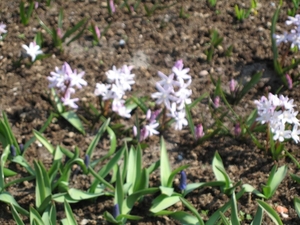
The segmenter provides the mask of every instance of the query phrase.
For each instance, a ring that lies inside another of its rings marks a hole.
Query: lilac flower
[[[121,117],[130,118],[131,116],[130,111],[131,113],[131,110],[126,108],[125,104],[125,100],[121,99],[115,98],[112,103],[112,109],[113,111],[118,113]]]
[[[34,42],[30,42],[29,46],[27,46],[23,44],[22,47],[26,50],[26,54],[30,56],[32,60],[32,62],[35,61],[37,55],[39,55],[43,53],[41,49],[40,51],[40,46],[38,45]]]
[[[69,74],[70,84],[71,86],[75,86],[79,89],[83,88],[82,87],[82,86],[86,86],[87,84],[87,82],[81,78],[84,76],[85,72],[83,71],[78,74],[77,75],[77,70],[75,69],[73,73]]]
[[[158,81],[158,82],[163,88],[168,89],[174,90],[174,86],[180,86],[180,82],[179,82],[175,80],[174,79],[174,75],[173,73],[168,76],[167,76],[161,72],[159,70],[158,72],[158,76],[163,80]]]
[[[156,101],[156,105],[157,104],[165,103],[164,104],[169,110],[171,103],[171,101],[175,101],[179,100],[173,95],[173,92],[171,88],[166,89],[162,87],[159,83],[156,83],[156,87],[158,90],[158,92],[152,94],[151,97],[155,99],[157,99]]]
[[[187,177],[185,172],[183,171],[181,171],[180,174],[180,182],[179,187],[181,191],[184,191],[186,189],[187,185]]]
[[[170,113],[167,114],[167,115],[175,120],[175,123],[173,125],[175,130],[182,130],[183,126],[189,125],[188,124],[188,122],[186,118],[185,117],[185,112],[184,110],[178,111],[176,109],[176,104],[174,103],[172,103],[172,105],[170,109]]]
[[[6,23],[5,25],[2,21],[0,24],[0,37],[3,33],[7,33],[7,30],[5,29],[6,27]]]
[[[62,103],[66,106],[68,106],[72,108],[77,109],[78,107],[79,106],[74,103],[80,100],[78,99],[80,98],[77,98],[71,99],[70,92],[66,92],[66,93],[61,99]]]

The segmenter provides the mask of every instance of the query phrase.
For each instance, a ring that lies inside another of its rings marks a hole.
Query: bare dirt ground
[[[253,100],[266,93],[267,89],[274,92],[281,85],[272,68],[272,57],[270,31],[271,21],[275,8],[270,1],[264,0],[258,1],[257,12],[253,13],[243,22],[237,21],[234,14],[234,5],[238,3],[241,7],[250,8],[250,1],[218,0],[216,7],[210,7],[205,0],[195,0],[161,1],[164,6],[171,6],[155,11],[152,16],[146,17],[142,4],[152,5],[152,1],[142,1],[140,8],[131,15],[116,0],[116,11],[111,17],[107,14],[106,1],[54,1],[49,8],[42,2],[34,14],[39,16],[45,24],[53,26],[57,23],[59,9],[64,8],[64,28],[66,29],[85,17],[96,23],[102,31],[110,23],[108,31],[97,46],[92,46],[92,36],[87,30],[79,40],[64,48],[63,54],[54,49],[50,39],[34,17],[30,20],[30,25],[25,27],[20,22],[18,0],[0,2],[1,9],[0,20],[7,24],[8,33],[4,41],[0,42],[0,109],[6,112],[19,143],[23,143],[31,138],[33,129],[39,130],[49,115],[52,109],[48,99],[49,92],[47,77],[56,66],[60,67],[65,60],[74,68],[79,68],[85,71],[88,85],[77,94],[81,99],[79,113],[86,113],[82,109],[90,103],[96,103],[97,99],[93,94],[96,82],[105,81],[105,72],[115,65],[119,67],[125,64],[133,65],[136,76],[136,83],[131,94],[142,96],[154,92],[158,69],[167,74],[176,60],[183,59],[186,67],[191,67],[193,99],[207,92],[212,96],[214,88],[209,75],[221,80],[225,88],[232,77],[238,80],[248,79],[257,71],[264,70],[263,78],[256,87],[252,89],[235,109],[238,114],[246,116],[254,107]],[[166,140],[172,167],[175,168],[186,163],[191,166],[186,170],[189,181],[195,182],[216,180],[210,167],[214,152],[219,151],[231,180],[250,184],[259,190],[266,181],[273,165],[289,164],[289,173],[298,173],[296,167],[288,159],[275,162],[266,154],[254,146],[250,140],[241,140],[225,136],[216,137],[195,148],[190,132],[186,129],[180,132],[163,133]],[[80,147],[82,156],[96,132],[86,124],[87,135],[80,134],[66,122],[62,120],[56,120],[51,123],[43,135],[54,145],[60,144],[72,150],[76,146]],[[106,211],[112,211],[113,199],[100,197],[94,202],[83,202],[71,206],[79,223],[85,220],[90,224],[106,224],[101,215]],[[299,187],[287,176],[272,199],[267,202],[273,206],[280,205],[289,208],[289,218],[283,220],[285,224],[299,224],[299,219],[293,207],[293,199],[300,191]],[[216,189],[207,188],[189,194],[188,199],[200,212],[208,210],[207,218],[229,199]],[[32,41],[37,31],[43,31],[45,42],[41,50],[51,57],[36,62],[30,67],[25,66],[29,61],[22,61],[20,65],[15,64],[21,56],[21,45]],[[34,204],[34,182],[27,182],[8,189],[16,198],[22,207],[27,209]],[[143,220],[131,224],[177,224],[177,222],[166,218],[152,217],[148,211],[152,199],[147,200],[132,211],[132,214],[143,216]],[[209,128],[213,121],[207,101],[204,101],[193,110],[192,115],[196,122],[202,122],[205,128]],[[26,153],[26,157],[30,163],[35,159],[41,160],[47,165],[51,164],[51,159],[44,148],[34,143]],[[144,162],[147,166],[159,158],[159,137],[153,137],[148,141],[149,147],[144,150]],[[215,50],[212,62],[208,63],[204,53],[208,48],[212,30],[216,30],[223,39],[222,44]],[[253,216],[258,208],[254,196],[244,196],[239,201],[239,210]],[[9,208],[1,203],[0,224],[14,224]],[[74,176],[74,186],[87,190],[91,180],[80,173]],[[299,95],[298,86],[293,89],[282,92],[294,99],[299,107]],[[287,5],[285,3],[278,22],[278,32],[283,31]],[[98,144],[97,151],[99,155],[109,147],[108,139],[104,139]],[[300,160],[297,145],[289,145],[289,149]],[[189,14],[189,18],[180,18],[179,14],[181,7]],[[151,185],[159,183],[159,176],[153,175]],[[231,56],[226,56],[226,49],[232,45],[233,49]],[[133,126],[133,121],[120,121],[127,126]],[[119,45],[121,38],[127,43],[123,46]],[[265,224],[271,224],[269,219],[265,217]],[[244,220],[242,224],[247,224],[251,221]],[[178,160],[179,153],[184,160]],[[63,206],[58,205],[58,209],[63,210]],[[231,130],[232,124],[226,123]],[[86,119],[91,115],[85,114]]]

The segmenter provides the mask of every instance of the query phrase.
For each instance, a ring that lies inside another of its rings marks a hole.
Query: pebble
[[[199,75],[202,76],[207,76],[209,74],[207,70],[203,70],[199,72]]]

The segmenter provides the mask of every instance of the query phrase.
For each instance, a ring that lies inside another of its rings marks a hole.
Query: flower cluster
[[[48,76],[47,79],[49,80],[50,84],[49,83],[49,88],[56,88],[61,95],[61,99],[62,103],[66,106],[70,106],[72,108],[77,109],[78,107],[75,103],[80,99],[76,98],[71,99],[71,94],[75,93],[75,87],[76,87],[81,90],[82,86],[87,86],[87,82],[83,79],[82,78],[86,72],[82,71],[81,73],[77,74],[77,70],[76,69],[73,71],[70,66],[67,62],[65,62],[60,70],[57,66],[55,69],[55,72],[50,72],[51,76]]]
[[[298,113],[297,111],[294,111],[293,99],[289,100],[289,98],[282,95],[279,96],[269,93],[268,98],[263,96],[259,101],[257,100],[253,101],[257,105],[258,115],[257,121],[259,121],[263,124],[268,123],[273,134],[273,139],[282,142],[286,139],[292,138],[297,144],[299,140],[300,129],[298,131],[299,121],[296,117]],[[288,129],[293,126],[292,130]]]
[[[159,125],[158,121],[157,123],[157,118],[161,111],[162,110],[157,110],[152,112],[150,109],[147,112],[146,116],[146,120],[148,123],[148,124],[142,127],[140,131],[140,141],[142,141],[151,136],[155,134],[159,134],[159,133],[156,129]],[[133,126],[133,132],[134,136],[137,136],[137,127],[135,126]]]
[[[30,56],[32,60],[32,62],[35,61],[37,55],[39,55],[43,53],[41,49],[40,51],[40,46],[36,44],[36,42],[34,41],[32,42],[30,42],[29,46],[27,46],[23,44],[22,47],[26,50],[26,54]]]
[[[130,115],[131,110],[126,108],[125,104],[125,100],[123,98],[125,94],[126,91],[131,90],[131,84],[132,86],[135,82],[133,79],[135,75],[131,73],[131,71],[133,67],[125,65],[121,68],[117,70],[115,66],[114,65],[112,70],[110,70],[106,73],[107,79],[108,77],[109,84],[103,84],[97,83],[96,86],[94,93],[97,96],[102,96],[103,101],[104,100],[108,100],[112,99],[112,110],[117,113],[122,117],[131,118],[131,113]]]
[[[162,102],[169,111],[167,115],[175,120],[174,127],[177,130],[182,130],[182,127],[188,124],[185,113],[185,104],[190,104],[191,102],[190,96],[193,92],[188,88],[191,83],[191,77],[188,73],[190,69],[188,68],[183,68],[183,60],[178,60],[175,64],[172,69],[172,73],[168,76],[159,71],[158,76],[162,79],[156,83],[156,87],[158,92],[152,94],[152,98],[156,99],[156,104],[161,104]]]
[[[297,46],[299,50],[300,48],[300,15],[298,14],[294,17],[289,16],[287,22],[286,20],[286,25],[293,25],[293,27],[288,34],[288,32],[286,32],[282,33],[284,34],[278,35],[274,34],[274,37],[276,41],[277,46],[278,45],[283,42],[284,43],[291,43],[291,48],[295,48],[293,47]]]
[[[0,40],[2,40],[3,36],[2,38],[2,34],[8,33],[7,32],[6,28],[5,30],[6,26],[6,23],[5,25],[2,21],[0,24]]]

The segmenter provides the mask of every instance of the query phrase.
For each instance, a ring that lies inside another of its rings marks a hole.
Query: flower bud
[[[146,115],[146,119],[149,120],[150,119],[152,114],[150,109],[148,109]]]
[[[96,35],[98,39],[99,41],[101,37],[101,33],[98,27],[95,25],[94,28]]]
[[[39,5],[39,2],[37,1],[35,1],[35,9],[37,9]]]
[[[293,82],[291,77],[287,74],[286,75],[287,82],[288,86],[288,89],[292,89],[293,87]]]
[[[12,144],[10,147],[10,153],[12,157],[15,157],[16,155],[16,150],[14,146]]]
[[[180,182],[179,187],[181,191],[184,191],[186,189],[187,183],[187,177],[185,172],[183,171],[180,172],[181,177],[180,178]]]
[[[236,137],[240,135],[241,133],[241,128],[239,123],[236,123],[234,129],[234,134]]]
[[[203,127],[201,123],[199,124],[194,127],[195,135],[196,140],[197,140],[205,135],[205,133],[203,131]]]
[[[24,145],[22,144],[19,145],[20,153],[22,154],[24,151]]]
[[[220,97],[218,96],[216,96],[214,100],[214,106],[215,108],[219,108],[220,104]]]
[[[137,135],[137,127],[135,126],[133,126],[133,136],[136,137]]]
[[[117,204],[115,204],[113,208],[113,210],[112,214],[115,219],[120,213],[119,206],[118,204]]]
[[[110,0],[109,4],[110,2],[110,8],[112,13],[113,13],[117,10],[115,8],[114,1],[112,0]]]
[[[160,109],[153,111],[151,114],[150,120],[149,118],[150,123],[156,121],[157,118],[161,111]]]
[[[236,81],[233,79],[232,78],[229,84],[229,87],[230,91],[232,94],[235,93],[236,89]]]
[[[174,65],[174,67],[175,67],[180,70],[182,69],[184,65],[183,64],[183,60],[181,59],[177,61],[176,61]]]
[[[61,28],[57,28],[57,32],[56,30],[57,35],[61,40],[63,36],[62,33]]]
[[[89,167],[90,159],[89,155],[85,155],[84,162],[86,167]]]

